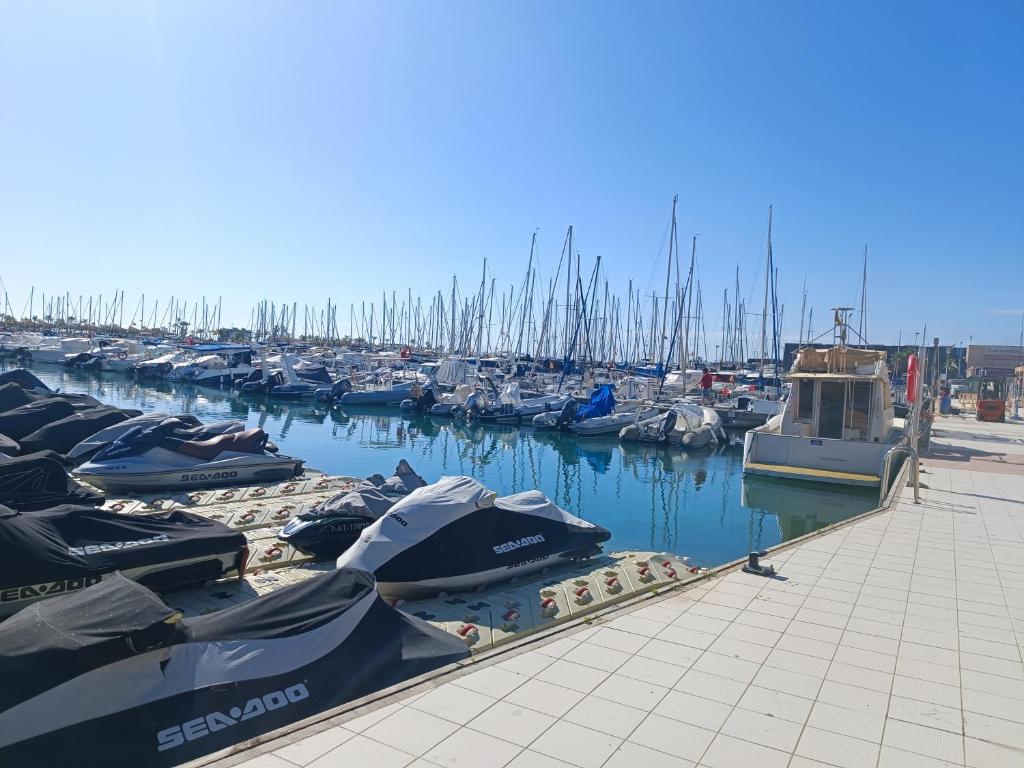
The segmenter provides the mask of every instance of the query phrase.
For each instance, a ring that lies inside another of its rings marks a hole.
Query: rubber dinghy
[[[416,490],[394,505],[387,514],[365,530],[361,538],[337,559],[338,567],[358,568],[375,573],[381,593],[390,598],[411,598],[480,587],[565,562],[585,559],[601,552],[600,544],[610,539],[610,531],[564,511],[538,491],[529,491],[501,498],[470,477],[443,477],[439,482]]]
[[[130,516],[79,505],[64,505],[25,514],[0,506],[0,550],[6,554],[0,562],[0,619],[35,602],[88,587],[117,571],[152,588],[162,591],[197,585],[229,575],[241,575],[247,558],[247,540],[244,535],[210,519],[179,510],[154,515]]]
[[[280,531],[279,538],[303,552],[317,557],[336,558],[357,540],[364,529],[372,524],[412,491],[426,485],[426,481],[415,472],[404,458],[396,468],[393,476],[386,479],[378,473],[294,517]]]
[[[342,568],[224,610],[188,620],[141,585],[116,575],[79,593],[32,605],[0,626],[0,765],[86,768],[96,766],[165,766],[178,765],[467,657],[470,651],[460,639],[389,606],[378,595],[372,575]]]

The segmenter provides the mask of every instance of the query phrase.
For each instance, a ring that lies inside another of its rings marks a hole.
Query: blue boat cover
[[[573,420],[577,422],[587,419],[609,415],[613,410],[615,406],[615,401],[611,385],[605,384],[597,388],[592,395],[589,403],[579,407]]]

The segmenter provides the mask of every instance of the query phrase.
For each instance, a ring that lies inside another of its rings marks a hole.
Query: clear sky
[[[262,2],[30,2],[0,3],[0,275],[19,313],[30,289],[73,295],[126,290],[129,311],[143,291],[148,299],[224,297],[226,320],[246,321],[256,299],[306,303],[377,301],[384,290],[429,296],[457,275],[467,292],[477,284],[485,255],[503,287],[522,281],[531,235],[538,228],[542,268],[554,269],[568,223],[574,226],[585,270],[601,254],[613,287],[624,295],[629,277],[648,294],[663,280],[662,246],[673,195],[679,193],[680,241],[698,232],[698,259],[711,327],[738,263],[744,292],[758,297],[768,205],[774,203],[774,244],[788,337],[796,336],[803,280],[820,329],[830,305],[858,305],[862,248],[869,246],[869,338],[891,344],[925,325],[945,342],[1017,343],[1024,301],[1024,3],[868,2]]]

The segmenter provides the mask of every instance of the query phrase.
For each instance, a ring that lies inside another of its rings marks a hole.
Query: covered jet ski
[[[76,476],[107,491],[127,492],[160,490],[173,491],[215,486],[252,484],[284,479],[302,474],[303,460],[268,452],[268,435],[260,428],[224,434],[204,440],[184,439],[174,434],[175,425],[165,422],[148,428],[137,427],[94,455],[92,459],[73,471]]]
[[[320,575],[222,611],[187,620],[141,585],[115,575],[76,594],[34,604],[0,625],[0,762],[4,765],[88,768],[94,766],[175,766],[468,657],[470,651],[460,639],[389,606],[376,592],[371,574],[346,568]]]
[[[68,473],[60,456],[52,451],[44,451],[11,458],[0,458],[0,505],[22,511],[42,509],[62,504],[74,504],[101,505],[104,501],[103,495],[76,482]]]
[[[51,393],[52,391],[46,384],[28,370],[23,368],[17,368],[0,372],[0,385],[5,385],[10,383],[14,383],[26,390],[32,390],[44,393]]]
[[[403,458],[396,468],[393,476],[386,479],[377,474],[292,518],[279,533],[279,538],[306,553],[317,557],[336,558],[360,536],[361,532],[388,511],[396,503],[414,490],[427,484]]]
[[[132,418],[92,434],[77,444],[66,454],[67,458],[78,463],[86,461],[100,450],[116,441],[136,427],[146,428],[162,424],[168,420],[173,420],[173,435],[187,440],[205,440],[221,434],[243,431],[245,424],[240,420],[225,420],[203,425],[195,416],[184,414],[173,417],[163,413],[150,413]]]
[[[141,415],[141,411],[117,408],[112,406],[103,406],[76,411],[64,418],[48,424],[18,440],[24,452],[33,452],[43,450],[51,450],[64,455],[82,440],[105,428],[124,422],[131,418]]]
[[[360,539],[338,558],[337,566],[365,569],[375,574],[382,594],[391,597],[414,597],[475,588],[566,562],[584,559],[601,552],[600,544],[610,538],[610,532],[563,510],[538,491],[529,491],[501,498],[470,477],[444,477],[437,483],[416,490],[393,506],[389,512],[364,531]]]
[[[12,382],[6,384],[0,385],[0,413],[5,413],[16,408],[26,405],[34,401],[34,398],[22,387],[16,383]]]
[[[79,505],[62,505],[49,509],[25,513],[0,508],[0,549],[5,555],[0,561],[0,618],[8,615],[38,600],[87,587],[115,571],[160,591],[201,584],[228,575],[241,575],[247,558],[247,540],[243,534],[215,521],[179,510],[154,515],[130,516]]]
[[[36,400],[0,414],[0,433],[20,442],[26,436],[47,425],[65,418],[75,413],[75,406],[66,400],[57,398],[45,398]]]

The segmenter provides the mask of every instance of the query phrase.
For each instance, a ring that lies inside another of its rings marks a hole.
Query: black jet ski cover
[[[19,385],[13,382],[0,386],[0,413],[5,413],[16,408],[26,405],[34,401],[34,398]]]
[[[20,446],[18,442],[0,433],[0,458],[17,456],[20,452]]]
[[[44,426],[19,440],[24,452],[32,452],[44,450],[52,450],[58,453],[65,454],[81,441],[106,428],[125,421],[133,417],[141,415],[141,411],[121,409],[111,406],[102,406],[77,411],[64,418]]]
[[[24,368],[17,368],[8,371],[0,372],[0,385],[5,385],[9,383],[13,383],[27,390],[38,390],[42,392],[51,392],[50,388],[33,374]]]
[[[560,508],[538,491],[529,491],[501,498],[470,477],[443,477],[439,482],[417,490],[395,504],[387,514],[365,530],[359,540],[338,558],[337,566],[359,568],[375,573],[382,594],[397,597],[411,597],[482,586],[564,561],[588,557],[600,551],[599,544],[610,539],[610,532]]]
[[[133,516],[77,505],[62,505],[50,509],[22,513],[11,511],[0,515],[0,551],[6,555],[0,561],[0,614],[23,607],[36,599],[67,589],[81,588],[114,571],[122,571],[154,588],[170,589],[223,576],[225,559],[237,568],[244,564],[240,559],[248,541],[244,535],[218,522],[179,510],[161,514]]]
[[[43,451],[7,459],[0,458],[0,504],[22,511],[43,509],[62,504],[102,505],[105,496],[76,482],[68,473],[60,456],[52,451]]]
[[[40,428],[44,426],[65,418],[75,412],[75,408],[70,402],[59,398],[47,397],[0,414],[0,432],[18,441]]]
[[[303,552],[318,557],[336,558],[356,540],[362,531],[388,511],[396,502],[416,489],[427,485],[426,481],[413,470],[406,460],[402,459],[396,468],[393,476],[386,479],[376,474],[322,502],[292,519],[281,531],[280,538]]]
[[[178,619],[176,612],[143,588],[115,575],[84,591],[35,604],[0,626],[0,765],[61,767],[178,765],[462,659],[470,655],[464,641],[386,604],[376,592],[374,579],[365,572],[347,569],[329,572],[219,612],[192,619]]]

